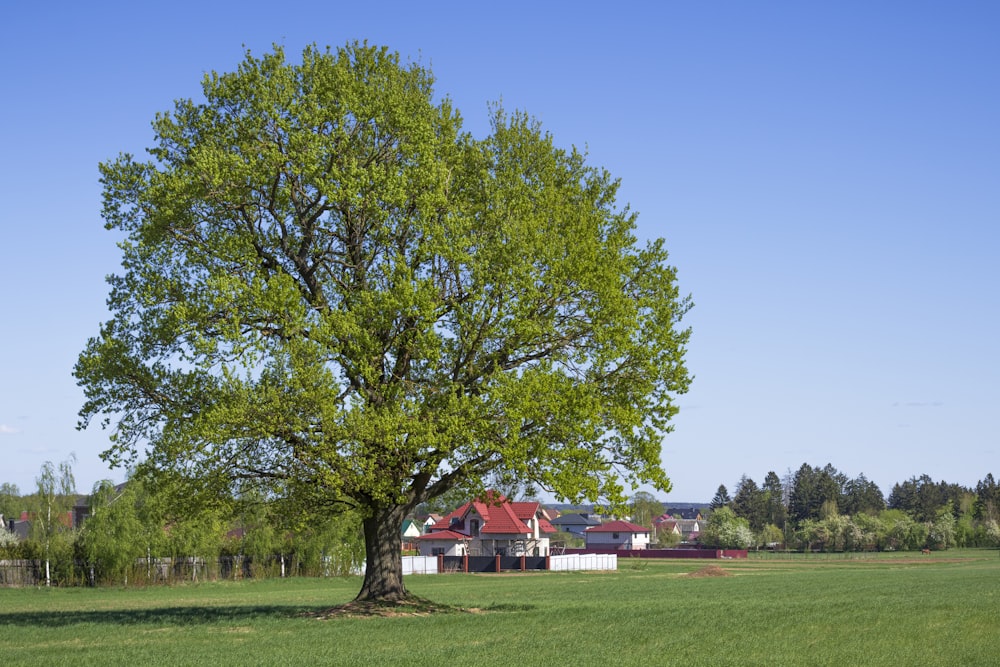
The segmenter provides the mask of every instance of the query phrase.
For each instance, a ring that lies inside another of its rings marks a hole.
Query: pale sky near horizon
[[[637,210],[640,238],[664,237],[682,288],[696,302],[686,321],[693,330],[687,361],[695,380],[663,445],[664,467],[674,484],[670,502],[707,502],[721,483],[733,491],[742,473],[761,483],[767,472],[830,463],[851,477],[863,473],[888,495],[893,484],[921,474],[968,486],[999,470],[996,416],[1000,411],[1000,278],[1000,4],[991,2],[687,3],[495,3],[481,10],[470,3],[293,3],[194,3],[14,3],[0,22],[0,57],[5,64],[0,122],[0,479],[30,493],[43,462],[78,457],[74,469],[80,493],[102,478],[124,479],[99,460],[108,432],[74,429],[83,397],[70,373],[78,354],[106,317],[104,277],[120,266],[115,236],[103,229],[97,164],[125,151],[141,155],[152,142],[151,119],[181,97],[198,97],[204,72],[234,70],[248,48],[260,56],[278,42],[293,61],[307,43],[338,46],[355,39],[383,45],[433,68],[438,95],[450,95],[474,135],[486,133],[491,100],[535,115],[561,146],[587,147],[591,162],[623,180],[618,201]]]

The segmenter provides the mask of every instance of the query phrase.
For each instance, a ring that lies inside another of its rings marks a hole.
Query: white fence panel
[[[418,574],[438,574],[438,559],[434,556],[407,556],[402,558],[403,575]]]
[[[617,554],[568,554],[566,555],[555,555],[550,557],[550,570],[555,571],[572,571],[617,570]]]
[[[588,571],[607,570],[614,571],[618,569],[617,563],[618,559],[617,554],[568,554],[566,555],[550,555],[550,571]],[[403,556],[402,561],[403,575],[420,574],[439,574],[437,556]],[[365,563],[363,562],[351,573],[363,575],[365,571]]]

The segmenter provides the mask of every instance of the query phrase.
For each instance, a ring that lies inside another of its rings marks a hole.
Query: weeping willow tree
[[[144,527],[137,512],[136,484],[117,487],[108,480],[102,480],[95,484],[89,499],[89,515],[80,532],[78,543],[87,563],[89,579],[93,585],[99,581],[116,582],[128,585],[130,572],[140,558],[147,555],[147,541],[143,539]]]
[[[308,509],[349,505],[363,517],[367,569],[359,600],[400,600],[407,596],[401,573],[401,521],[414,507],[457,487],[475,492],[485,478],[515,479],[566,500],[624,505],[626,485],[670,489],[660,462],[662,440],[689,381],[683,358],[689,333],[680,322],[691,303],[681,295],[662,240],[641,244],[635,239],[635,213],[616,203],[617,181],[577,151],[559,148],[530,116],[493,109],[491,133],[479,140],[466,133],[450,100],[435,98],[431,72],[382,48],[355,43],[336,50],[307,48],[300,63],[288,63],[280,47],[258,59],[249,53],[236,72],[205,76],[202,101],[182,100],[152,123],[155,137],[146,161],[125,154],[101,166],[106,226],[121,235],[122,271],[109,279],[111,315],[80,356],[75,373],[86,393],[80,425],[96,420],[114,429],[107,461],[126,465],[137,459],[220,490],[249,483]]]

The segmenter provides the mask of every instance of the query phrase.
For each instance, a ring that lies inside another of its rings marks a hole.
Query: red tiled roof
[[[452,518],[462,520],[462,529],[469,530],[464,518],[473,510],[482,518],[481,534],[531,534],[531,529],[526,522],[536,516],[540,506],[538,502],[509,502],[503,495],[493,491],[488,491],[483,498],[464,504],[430,527],[432,534],[453,529]],[[539,530],[543,533],[556,533],[556,529],[544,518],[539,518]]]
[[[643,533],[650,533],[649,529],[627,521],[618,520],[587,528],[585,532],[614,532]]]
[[[539,503],[532,501],[515,501],[510,503],[510,504],[518,518],[522,520],[530,519],[532,517],[536,514],[539,508]]]
[[[470,503],[466,503],[457,509],[437,521],[434,525],[429,528],[433,531],[448,530],[451,526],[451,521],[452,517],[461,519],[464,515],[467,508],[469,507]]]
[[[489,516],[480,510],[480,504],[476,502],[476,507],[484,517],[485,524],[480,531],[485,534],[526,534],[531,533],[531,529],[518,517],[510,503],[505,503],[498,506],[489,507]]]

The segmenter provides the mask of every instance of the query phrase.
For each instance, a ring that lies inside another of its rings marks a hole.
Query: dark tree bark
[[[362,601],[399,601],[409,597],[403,582],[401,554],[402,543],[401,528],[406,512],[406,506],[393,505],[375,509],[363,522],[366,550],[366,570],[363,585],[355,600]]]

